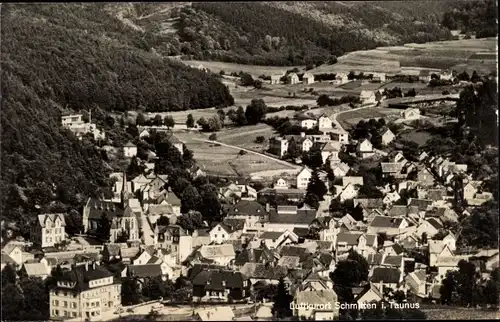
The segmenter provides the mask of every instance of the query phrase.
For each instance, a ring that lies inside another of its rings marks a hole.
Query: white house
[[[377,82],[385,82],[386,80],[386,74],[384,73],[373,73],[372,81]]]
[[[383,145],[387,145],[392,142],[392,141],[396,139],[396,137],[393,132],[389,129],[386,129],[383,133],[381,137],[382,137],[382,143]]]
[[[36,244],[41,245],[41,247],[50,247],[65,240],[66,238],[65,228],[66,224],[65,221],[64,214],[59,214],[42,214],[38,215],[38,219],[36,223],[31,230],[31,241]]]
[[[125,157],[131,158],[137,155],[137,146],[130,142],[128,142],[124,145],[123,150]]]
[[[333,171],[333,173],[336,178],[340,178],[345,176],[350,169],[350,167],[346,164],[342,162],[341,163],[335,164],[335,165],[331,167]]]
[[[337,163],[340,161],[339,157],[339,153],[341,149],[341,147],[340,143],[335,141],[331,141],[323,146],[321,153],[323,161],[323,164],[325,164],[328,158],[331,163]]]
[[[348,82],[348,75],[345,73],[338,73],[335,77],[335,83],[338,84],[344,84]]]
[[[303,84],[309,85],[307,84],[313,84],[315,82],[314,75],[310,73],[305,73],[302,78],[303,80]]]
[[[297,74],[295,73],[291,73],[287,75],[286,80],[287,78],[287,83],[291,85],[298,84],[299,82],[299,78]]]
[[[275,183],[273,188],[276,189],[287,189],[289,188],[289,184],[288,183],[285,179],[281,178],[279,178]]]
[[[285,155],[288,149],[288,145],[289,143],[287,139],[282,137],[271,137],[269,140],[269,151],[274,154],[278,155],[281,158]]]
[[[332,119],[328,116],[326,114],[322,114],[319,118],[318,120],[319,126],[319,130],[325,132],[323,131],[328,131],[332,129],[333,129]]]
[[[301,171],[298,174],[296,178],[296,184],[298,189],[306,189],[308,185],[310,179],[312,175],[312,170],[307,167],[303,167]]]
[[[362,104],[368,104],[375,103],[376,101],[376,96],[374,92],[375,91],[361,91],[360,96],[360,97]]]
[[[368,139],[364,139],[363,141],[358,144],[357,149],[357,154],[360,158],[364,159],[372,157],[374,155],[373,146],[369,140]]]
[[[317,124],[318,123],[317,120],[308,118],[301,121],[300,124],[302,128],[310,129],[314,128]]]
[[[440,79],[445,80],[451,80],[453,79],[453,75],[452,71],[448,70],[443,70],[440,74]]]
[[[335,141],[337,141],[344,144],[348,144],[349,142],[349,133],[346,131],[340,128],[335,128],[330,131],[332,138]]]
[[[151,135],[149,131],[147,129],[143,129],[139,134],[139,138],[142,138],[140,139],[147,137],[149,137]]]
[[[282,75],[280,75],[274,74],[276,75],[271,75],[271,77],[270,84],[273,85],[280,84],[280,82]]]
[[[401,114],[402,117],[406,120],[412,120],[420,118],[420,110],[417,108],[407,108],[409,109],[405,109]]]
[[[354,185],[349,183],[347,186],[345,186],[339,196],[341,202],[346,202],[344,201],[352,199],[358,196],[358,191]]]

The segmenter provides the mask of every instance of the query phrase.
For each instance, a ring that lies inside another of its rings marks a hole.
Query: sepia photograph
[[[150,321],[480,320],[500,319],[498,97],[498,2],[494,0],[414,0],[352,1],[46,2],[0,3],[0,130],[1,321]]]

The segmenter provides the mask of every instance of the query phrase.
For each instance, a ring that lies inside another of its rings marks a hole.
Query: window
[[[68,307],[68,305],[67,301],[63,301],[63,307],[66,307],[64,308]]]
[[[76,302],[72,302],[71,304],[71,308],[76,308],[77,307],[77,303]]]
[[[58,306],[59,304],[58,300],[53,300],[53,304],[54,306]]]
[[[221,231],[221,227],[218,227],[218,231]]]
[[[77,316],[76,312],[72,312],[71,315],[72,317],[76,317]]]
[[[222,238],[225,238],[225,234],[222,234]]]
[[[50,229],[46,229],[46,234],[50,234]]]
[[[214,237],[217,238],[217,234],[215,234]]]
[[[68,316],[68,312],[66,311],[64,311],[63,316],[66,317]]]

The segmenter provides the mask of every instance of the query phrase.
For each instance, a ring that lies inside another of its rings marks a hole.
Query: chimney
[[[268,203],[266,203],[266,208],[265,208],[267,213],[271,212],[270,211],[270,204]]]

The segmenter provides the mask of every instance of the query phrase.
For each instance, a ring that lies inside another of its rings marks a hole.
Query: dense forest
[[[498,14],[496,2],[493,0],[482,0],[478,1],[458,1],[454,3],[452,9],[444,13],[442,24],[446,27],[452,30],[458,29],[464,32],[475,32],[477,37],[495,37],[498,33],[498,27],[497,22]]]
[[[368,3],[354,3],[348,6],[344,4],[323,2],[305,3],[270,3],[244,2],[236,3],[198,2],[180,9],[178,21],[175,26],[177,33],[169,34],[162,33],[159,21],[154,19],[150,24],[141,23],[146,28],[145,37],[147,45],[166,55],[184,55],[194,59],[227,61],[248,64],[273,65],[300,65],[325,63],[331,56],[339,56],[347,52],[410,42],[421,42],[450,39],[451,35],[448,29],[441,27],[438,23],[441,19],[439,13],[415,16],[410,13],[414,2],[398,2],[403,7],[410,7],[393,14],[392,7],[386,8]],[[341,23],[327,19],[333,16],[339,19]],[[446,6],[438,6],[443,12]]]
[[[60,127],[60,112],[68,109],[77,110],[93,108],[106,111],[132,109],[142,105],[148,110],[160,111],[226,105],[232,104],[233,100],[227,89],[215,76],[159,58],[136,47],[137,35],[107,14],[100,4],[84,5],[14,5],[2,5],[1,55],[2,59],[1,110],[1,175],[0,186],[2,218],[23,226],[38,213],[45,211],[75,213],[88,196],[101,196],[107,185],[107,166],[103,161],[103,154],[89,142],[79,140],[68,131]]]

